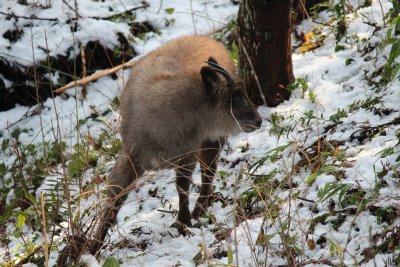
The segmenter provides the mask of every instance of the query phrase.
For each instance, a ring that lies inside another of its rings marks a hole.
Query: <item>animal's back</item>
[[[156,67],[158,71],[171,71],[177,74],[185,73],[186,74],[192,73],[193,74],[198,75],[201,67],[206,65],[205,63],[211,55],[213,56],[221,66],[231,73],[235,73],[235,68],[229,54],[222,44],[206,36],[198,35],[196,36],[186,36],[178,38],[169,42],[152,52],[144,58],[141,63],[146,67]]]
[[[197,149],[203,138],[201,127],[205,116],[204,103],[208,101],[200,75],[200,70],[210,56],[214,57],[224,69],[235,75],[235,67],[228,53],[223,45],[205,36],[186,36],[171,41],[143,57],[132,70],[124,91],[121,96],[121,134],[126,150],[131,150],[140,155],[143,161],[148,161],[158,157],[169,159],[182,153]]]

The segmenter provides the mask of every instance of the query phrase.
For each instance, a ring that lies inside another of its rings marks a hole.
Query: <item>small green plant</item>
[[[339,244],[336,243],[332,240],[328,238],[326,239],[328,240],[330,247],[329,246],[329,251],[332,257],[333,256],[337,256],[339,258],[343,258],[343,254],[344,254],[343,248],[341,248]]]
[[[276,167],[267,173],[263,174],[259,174],[257,173],[259,169],[267,164],[277,162],[282,156],[282,152],[291,145],[290,143],[275,148],[267,152],[265,156],[261,158],[251,165],[248,172],[248,176],[252,181],[252,186],[241,194],[239,197],[239,206],[241,215],[252,216],[265,211],[270,219],[279,216],[279,205],[282,201],[278,196],[274,196],[272,201],[271,197],[275,191],[286,186],[286,181],[280,182],[275,178],[281,173]],[[261,209],[260,205],[265,207]],[[268,198],[270,201],[266,202]]]
[[[116,22],[131,21],[133,21],[135,18],[135,16],[131,14],[124,12],[123,13],[117,14],[110,17],[109,20]]]
[[[257,170],[264,165],[268,163],[268,161],[273,163],[274,162],[281,158],[282,154],[283,151],[291,145],[291,143],[287,143],[289,144],[282,145],[270,150],[265,153],[266,155],[258,160],[250,167],[249,172],[250,175],[254,175]]]
[[[361,108],[368,109],[372,109],[374,106],[382,103],[382,96],[369,96],[369,97],[363,100],[357,100],[351,104],[349,106],[349,113],[351,113]]]
[[[305,127],[306,126],[310,126],[311,121],[317,119],[317,118],[314,114],[314,110],[310,110],[303,113],[304,116],[302,118],[301,116],[299,120],[301,124],[301,126]]]
[[[170,8],[166,8],[164,9],[165,11],[168,15],[172,15],[174,13],[175,9],[172,7]]]
[[[346,49],[345,46],[338,44],[335,46],[335,52],[338,52]]]
[[[241,194],[240,199],[240,203],[241,207],[247,206],[251,207],[256,206],[256,203],[261,200],[265,200],[272,192],[276,190],[276,189],[273,185],[276,183],[273,181],[274,177],[280,172],[276,169],[274,169],[267,174],[261,175],[251,175],[255,181],[253,183],[252,187]]]
[[[293,91],[294,90],[300,88],[301,88],[302,92],[302,98],[304,98],[305,94],[309,87],[308,84],[307,80],[303,78],[297,78],[294,82],[288,85],[288,88]]]
[[[311,220],[310,223],[310,225],[307,232],[309,234],[313,234],[315,232],[315,228],[319,223],[324,224],[328,223],[326,222],[327,218],[331,215],[329,213],[325,213],[320,215],[319,215]]]
[[[278,136],[278,138],[284,134],[288,135],[289,133],[293,131],[297,124],[297,122],[294,118],[294,115],[292,114],[285,118],[284,116],[277,113],[272,113],[270,119],[266,119],[271,123],[271,126],[270,133],[274,134]],[[286,121],[286,126],[285,124]]]
[[[119,261],[114,257],[110,256],[112,257],[108,257],[102,266],[103,267],[119,267],[120,265]]]
[[[374,207],[370,208],[370,210],[377,218],[377,223],[379,224],[386,223],[387,225],[391,225],[396,219],[397,218],[396,207],[390,206],[386,207]]]
[[[175,10],[172,6],[171,8],[165,8],[164,10],[167,15],[167,17],[165,19],[165,25],[167,28],[170,24],[171,25],[175,23],[175,18],[171,18],[171,17]]]
[[[315,93],[313,92],[315,91],[309,90],[309,94],[308,95],[311,102],[315,104],[317,101],[316,97],[317,97]]]
[[[332,115],[329,117],[329,121],[333,122],[335,124],[340,124],[342,123],[342,119],[348,117],[348,114],[346,110],[344,109],[338,108],[336,113]]]
[[[396,39],[393,41],[388,60],[384,67],[384,71],[383,76],[384,77],[386,81],[390,81],[394,79],[397,75],[397,74],[400,69],[400,65],[396,60],[400,55],[400,38],[393,37]],[[396,24],[395,29],[396,31],[400,30],[400,18],[399,18]],[[392,33],[388,30],[388,34]]]
[[[313,5],[310,9],[310,15],[315,18],[317,17],[320,11],[327,9],[331,6],[330,5],[329,1],[320,1]]]
[[[346,66],[350,65],[353,61],[354,63],[354,59],[350,58],[347,58],[345,61]]]
[[[344,207],[344,200],[345,196],[348,191],[352,186],[351,184],[346,184],[335,182],[330,182],[332,183],[327,183],[323,188],[318,191],[317,196],[319,197],[319,201],[323,202],[327,200],[327,199],[331,199],[334,195],[338,194],[338,202],[341,207]]]
[[[230,50],[231,56],[231,57],[233,60],[236,66],[238,64],[239,56],[239,50],[237,44],[234,42],[233,42]]]
[[[333,6],[333,9],[336,15],[336,25],[335,29],[336,39],[338,43],[345,35],[346,35],[348,26],[348,23],[346,19],[346,15],[348,14],[347,5],[345,0],[339,0],[336,5]]]
[[[391,45],[390,53],[387,62],[384,66],[384,69],[382,77],[386,83],[396,78],[398,73],[400,69],[400,65],[397,59],[400,55],[400,38],[398,37],[398,33],[400,30],[400,4],[397,0],[392,0],[392,8],[388,12],[385,17],[385,18],[389,19],[389,22],[391,26],[388,30],[386,34],[386,39],[383,44],[384,46]]]
[[[86,146],[82,144],[77,144],[75,145],[74,146],[74,152],[71,156],[71,159],[68,165],[68,173],[71,178],[77,178],[81,177],[82,173],[90,167],[94,167],[97,163],[97,159],[96,155],[92,152],[90,151],[89,147]]]
[[[310,174],[304,182],[304,183],[309,185],[313,183],[314,183],[315,179],[319,176],[323,174],[330,174],[334,172],[335,171],[335,167],[333,166],[324,166],[315,171]]]
[[[344,190],[343,193],[349,188],[337,188],[333,186],[339,183],[343,180],[345,173],[342,168],[347,165],[346,160],[348,156],[345,151],[339,148],[340,142],[333,140],[329,142],[324,139],[317,141],[300,153],[302,159],[296,164],[296,170],[300,170],[305,167],[310,170],[310,174],[304,179],[304,184],[308,186],[312,186],[317,178],[322,175],[329,175],[334,176],[335,180],[332,185],[328,184],[323,188],[322,188],[318,194],[320,201],[324,201],[328,198],[336,194],[337,191],[333,191],[334,189],[339,190]],[[340,205],[344,206],[348,199],[341,196],[340,199]],[[332,193],[332,195],[327,195],[328,193]]]

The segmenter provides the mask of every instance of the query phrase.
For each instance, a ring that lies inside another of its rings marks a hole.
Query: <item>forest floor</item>
[[[82,256],[82,264],[93,266],[400,266],[400,89],[398,56],[400,51],[398,20],[390,17],[398,11],[392,8],[394,1],[380,0],[364,6],[353,0],[342,6],[338,3],[299,24],[294,30],[306,34],[302,44],[293,36],[293,66],[296,82],[291,85],[292,97],[275,108],[259,107],[263,120],[262,128],[252,133],[230,136],[222,152],[214,185],[215,198],[206,215],[199,219],[189,236],[182,236],[172,225],[176,219],[178,201],[173,170],[150,172],[140,179],[118,214],[118,223],[110,232],[99,258],[88,255]],[[71,222],[82,227],[92,225],[102,206],[102,192],[120,146],[118,98],[130,69],[91,82],[85,89],[74,88],[47,100],[42,105],[20,106],[0,113],[0,266],[44,266],[46,260],[53,267],[71,231]],[[40,1],[34,6],[17,4],[11,0],[0,2],[0,56],[24,66],[60,55],[70,57],[81,50],[77,44],[86,44],[94,40],[115,53],[119,33],[123,34],[138,54],[143,55],[171,39],[182,35],[214,33],[217,39],[224,40],[234,27],[238,6],[229,1],[193,1],[163,0],[130,13],[125,11],[143,5],[142,1],[122,0],[99,1],[81,0],[76,7],[64,4],[74,1]],[[198,166],[194,173],[190,197],[191,209],[199,195],[200,171]],[[64,73],[50,68],[47,77],[56,84]],[[147,25],[147,29],[134,34],[133,28]],[[4,79],[0,72],[7,88],[12,88],[13,83]],[[12,40],[4,37],[20,32]],[[234,46],[232,56],[237,56]]]

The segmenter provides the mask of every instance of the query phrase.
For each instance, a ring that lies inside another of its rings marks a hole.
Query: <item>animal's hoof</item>
[[[178,221],[174,222],[176,223],[173,223],[172,227],[178,228],[177,229],[178,233],[184,236],[194,236],[194,233],[193,233],[188,229],[188,225],[185,224]],[[191,227],[190,225],[189,227]]]
[[[75,234],[77,235],[67,237],[67,244],[63,249],[59,255],[57,261],[57,266],[62,266],[60,267],[69,266],[78,263],[81,255],[87,250],[87,247],[88,241],[85,235],[81,233]]]
[[[96,256],[99,252],[103,244],[104,243],[97,240],[92,240],[89,246],[89,250],[90,254]]]
[[[203,206],[203,205],[196,203],[196,205],[191,215],[192,215],[193,219],[197,220],[198,218],[206,213],[206,210]]]

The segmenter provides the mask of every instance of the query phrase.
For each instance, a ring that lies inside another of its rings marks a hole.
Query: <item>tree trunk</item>
[[[239,35],[239,58],[240,72],[246,86],[248,95],[253,102],[257,105],[266,104],[272,108],[290,97],[290,92],[285,86],[294,80],[291,55],[291,7],[292,1],[272,0],[243,0],[240,5],[238,17]]]

